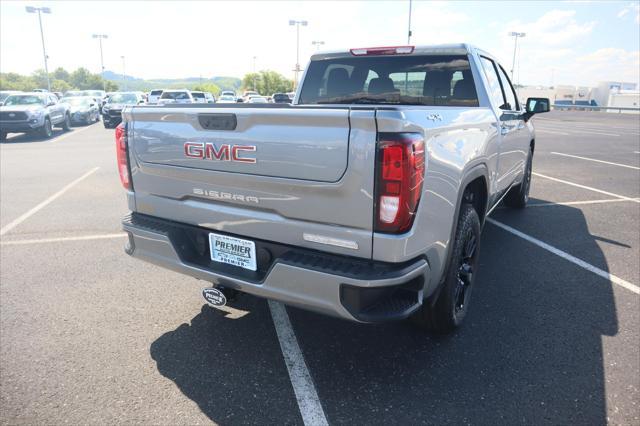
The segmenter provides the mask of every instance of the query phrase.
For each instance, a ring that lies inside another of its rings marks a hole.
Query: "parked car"
[[[63,97],[70,97],[85,96],[84,91],[76,90],[71,90],[64,93]]]
[[[105,98],[106,94],[107,93],[103,90],[86,90],[82,91],[82,96],[89,96],[93,97],[100,106],[101,107],[103,103],[103,99]]]
[[[102,108],[103,123],[105,128],[115,128],[122,120],[121,114],[124,107],[128,105],[140,105],[144,103],[144,100],[140,94],[136,92],[116,92],[109,97],[106,104]]]
[[[71,119],[72,123],[88,124],[96,122],[100,120],[99,104],[95,97],[89,96],[82,96],[80,97],[76,97],[64,98],[66,103],[69,105]]]
[[[51,137],[53,133],[53,126],[58,126],[66,131],[70,129],[71,120],[69,110],[69,105],[63,102],[59,102],[57,98],[54,94],[47,92],[28,92],[10,95],[6,98],[3,106],[0,106],[0,139],[5,140],[8,133],[22,133],[35,132],[45,138]]]
[[[164,90],[160,90],[156,89],[158,90],[153,90],[149,93],[147,101],[148,104],[157,104],[161,95],[162,95],[163,91]]]
[[[228,95],[221,95],[218,99],[216,103],[236,103],[236,99],[234,96]]]
[[[233,91],[223,90],[225,91],[221,91],[219,96],[221,97],[224,96],[231,96],[235,99],[237,97],[235,92]]]
[[[194,100],[194,103],[215,103],[215,98],[211,93],[207,92],[195,91],[191,91],[191,94]]]
[[[285,103],[289,104],[293,101],[292,100],[286,93],[276,93],[272,95],[273,104],[274,103]]]
[[[249,96],[247,101],[245,102],[252,104],[264,104],[269,103],[267,99],[267,98],[260,96]]]
[[[14,94],[19,94],[24,92],[20,91],[0,91],[0,106],[2,105],[7,97]]]
[[[260,96],[260,94],[258,92],[254,91],[245,91],[242,97],[245,102],[247,102],[250,96]]]
[[[184,89],[182,90],[164,90],[158,102],[160,104],[190,104],[195,102],[189,90]]]
[[[465,44],[417,47],[412,46],[354,49],[312,56],[293,106],[286,108],[225,108],[225,115],[216,114],[216,104],[200,109],[134,107],[125,109],[123,125],[116,131],[118,168],[133,213],[122,222],[128,235],[127,254],[215,284],[202,292],[209,304],[223,306],[227,295],[240,291],[354,321],[379,322],[411,318],[418,324],[442,333],[454,331],[467,316],[477,271],[482,227],[488,214],[504,199],[507,205],[521,209],[528,203],[535,139],[532,116],[549,110],[549,99],[531,98],[521,104],[506,71],[490,53]]]

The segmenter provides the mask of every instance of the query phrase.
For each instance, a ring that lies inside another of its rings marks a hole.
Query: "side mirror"
[[[549,112],[550,110],[550,102],[548,98],[528,98],[526,104],[526,112],[533,114]]]
[[[91,103],[90,106],[90,107],[94,107],[96,104],[95,103]]]
[[[146,101],[142,100],[141,100],[137,103],[140,104],[142,104]]]
[[[534,114],[545,113],[550,111],[550,100],[547,98],[528,98],[526,102],[526,111],[524,116],[525,121],[529,120]]]

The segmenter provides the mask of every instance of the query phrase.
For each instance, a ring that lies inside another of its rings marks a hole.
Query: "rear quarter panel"
[[[499,136],[494,113],[488,108],[479,107],[473,108],[447,108],[425,107],[402,111],[377,111],[378,131],[383,132],[418,132],[424,134],[426,150],[426,168],[422,195],[412,229],[409,233],[398,236],[378,233],[373,234],[373,259],[394,262],[398,262],[427,254],[434,277],[440,277],[444,270],[448,253],[448,245],[457,215],[456,210],[460,194],[466,181],[465,177],[480,166],[486,170],[488,180],[491,180],[491,171],[496,169],[499,145]]]

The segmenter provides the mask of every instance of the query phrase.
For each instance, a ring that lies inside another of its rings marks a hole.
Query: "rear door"
[[[521,158],[521,154],[516,147],[520,145],[518,130],[518,118],[509,103],[499,75],[497,62],[485,56],[480,56],[481,64],[487,80],[487,91],[489,95],[493,109],[497,119],[496,125],[500,134],[499,150],[497,166],[497,188],[498,194],[503,191],[509,188],[516,176],[517,166]]]

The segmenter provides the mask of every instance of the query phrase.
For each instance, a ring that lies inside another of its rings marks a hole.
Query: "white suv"
[[[190,91],[185,89],[180,89],[176,90],[164,90],[162,94],[159,99],[158,103],[162,105],[165,104],[186,104],[195,103],[194,99]]]

